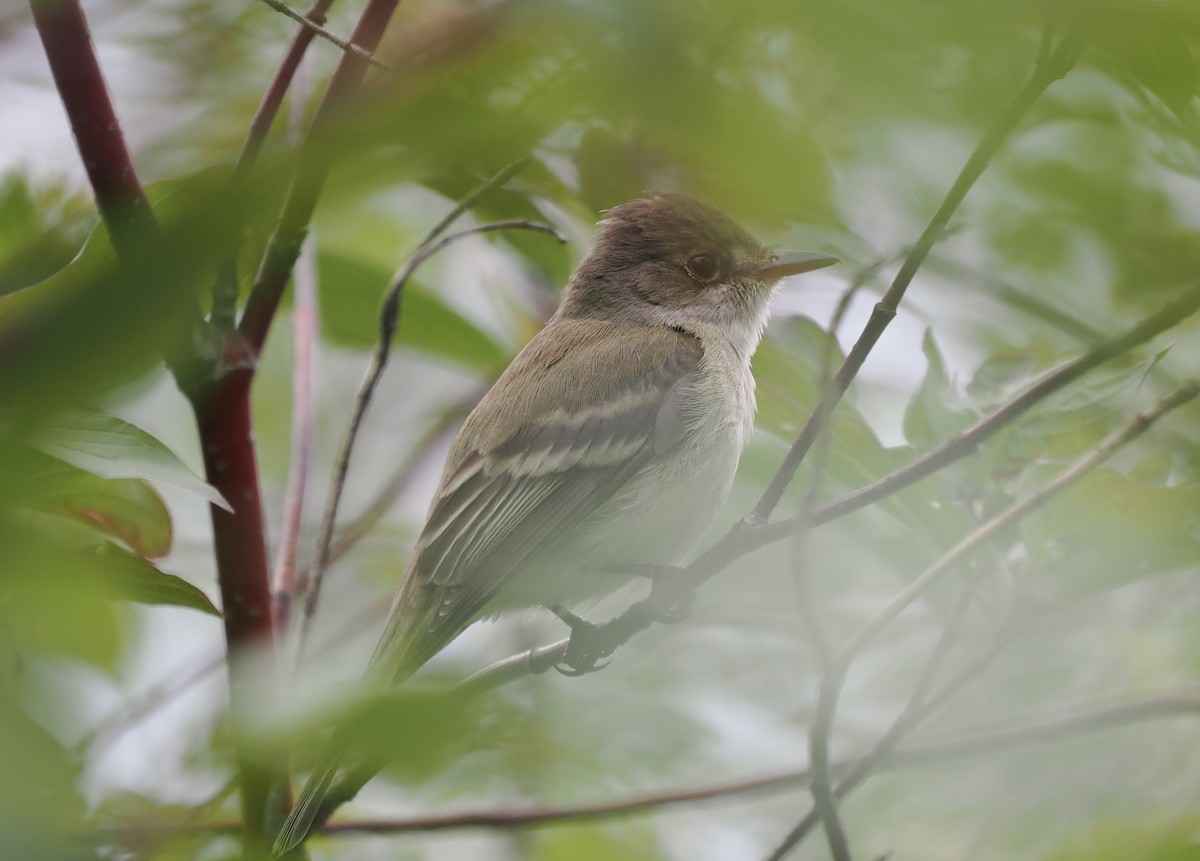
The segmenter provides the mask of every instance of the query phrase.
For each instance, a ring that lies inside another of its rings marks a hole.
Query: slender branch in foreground
[[[252,119],[235,167],[235,179],[242,179],[253,167],[286,94],[308,48],[317,34],[306,24],[297,30]],[[326,15],[335,0],[317,0],[304,16],[307,22],[323,23]]]
[[[906,290],[938,238],[970,189],[989,164],[1001,146],[1042,93],[1073,66],[1083,50],[1083,42],[1075,36],[1068,36],[1051,55],[1040,57],[1029,80],[1015,98],[991,125],[969,158],[932,218],[906,258],[835,377],[831,396],[823,397],[808,420],[758,503],[747,519],[748,524],[755,525],[767,522],[833,409],[850,385],[870,352],[895,315]]]
[[[349,461],[359,430],[389,357],[393,336],[398,322],[400,301],[407,280],[419,265],[455,241],[486,232],[517,229],[532,230],[549,234],[562,242],[567,241],[551,227],[522,220],[515,220],[482,225],[423,242],[394,278],[384,297],[380,317],[380,336],[363,383],[356,396],[351,419],[335,460],[328,498],[323,513],[308,581],[299,585],[302,610],[296,624],[296,639],[292,648],[297,657],[302,653],[309,625],[315,613],[330,547],[337,511],[349,466]],[[507,168],[472,194],[474,200],[511,176]],[[448,222],[444,222],[434,229],[442,230]],[[459,212],[471,204],[460,204]]]
[[[260,0],[265,4],[301,25],[308,30],[332,43],[344,51],[354,54],[373,66],[388,71],[395,71],[388,64],[376,58],[372,52],[340,37],[323,27],[321,22],[301,13],[289,6],[281,0]]]
[[[1003,531],[1040,507],[1052,497],[1104,462],[1117,450],[1145,432],[1165,414],[1185,404],[1200,395],[1200,376],[1184,382],[1147,409],[1137,415],[1041,488],[1016,502],[969,534],[911,582],[870,621],[857,631],[843,647],[839,656],[840,662],[847,663],[855,657],[866,644],[911,604],[937,579],[970,554]]]
[[[363,833],[380,834],[427,832],[475,828],[513,829],[655,813],[665,808],[741,797],[750,794],[794,791],[803,788],[810,775],[802,768],[675,792],[658,792],[619,801],[569,807],[543,807],[474,811],[403,819],[363,820],[328,823],[323,830],[326,835]],[[1017,723],[1013,718],[997,723],[997,727],[898,748],[881,761],[880,767],[888,770],[938,764],[978,755],[1076,737],[1081,734],[1132,725],[1144,721],[1184,717],[1194,719],[1200,714],[1200,696],[1183,692],[1124,703],[1082,706]],[[232,833],[240,826],[231,820],[178,824],[149,823],[92,832],[102,840],[125,842],[159,834]],[[836,764],[838,772],[849,768],[851,759]]]

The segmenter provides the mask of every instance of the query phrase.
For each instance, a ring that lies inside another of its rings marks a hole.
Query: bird
[[[388,621],[363,678],[367,685],[382,688],[403,682],[476,620],[530,608],[571,606],[614,590],[628,580],[617,575],[638,566],[679,566],[711,525],[730,490],[741,453],[754,427],[755,387],[749,364],[766,326],[773,289],[780,279],[832,265],[838,258],[818,252],[773,252],[717,208],[683,193],[658,193],[613,207],[599,224],[595,241],[570,278],[556,313],[519,353],[463,423],[452,444],[425,523],[392,604]],[[274,856],[283,856],[306,839],[344,762],[336,743],[304,786],[275,843]]]

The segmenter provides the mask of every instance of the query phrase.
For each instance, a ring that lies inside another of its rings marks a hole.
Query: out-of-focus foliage
[[[759,424],[721,526],[750,509],[819,398],[822,386],[979,138],[1028,79],[1041,52],[1070,32],[1087,44],[1080,63],[1036,101],[970,193],[908,292],[898,315],[779,509],[795,514],[821,466],[818,504],[881,477],[994,411],[1035,379],[1160,308],[1200,279],[1200,6],[1192,0],[1046,0],[1014,4],[925,0],[614,0],[595,2],[405,0],[380,52],[396,72],[373,71],[362,94],[313,143],[334,165],[311,230],[322,324],[316,469],[305,532],[314,533],[326,470],[377,330],[377,305],[390,277],[452,202],[512,159],[533,156],[516,180],[481,200],[468,218],[549,220],[575,240],[568,248],[526,232],[469,241],[426,263],[407,292],[394,356],[352,462],[346,517],[363,511],[444,411],[494,377],[549,311],[603,209],[654,188],[688,190],[726,209],[771,244],[836,252],[846,264],[788,287],[755,362]],[[333,715],[356,714],[363,746],[398,759],[347,813],[386,817],[485,808],[585,804],[715,784],[803,765],[820,663],[798,601],[810,600],[836,646],[966,534],[1047,481],[1200,365],[1200,322],[1192,318],[1039,404],[969,458],[870,508],[749,556],[703,588],[687,625],[657,627],[619,651],[611,667],[582,679],[527,677],[470,703],[429,694],[508,654],[563,636],[548,614],[473,629],[423,674],[424,687],[363,704],[352,689],[421,519],[443,448],[427,446],[397,506],[332,569],[296,699],[239,728],[225,715],[219,681],[174,700],[195,665],[223,655],[206,521],[189,413],[161,361],[206,346],[184,321],[209,305],[214,260],[235,247],[243,297],[296,158],[281,119],[253,179],[231,187],[228,167],[293,25],[263,6],[225,0],[87,5],[163,234],[124,270],[108,244],[74,181],[14,174],[0,181],[0,798],[0,856],[39,859],[83,857],[229,857],[230,838],[169,827],[237,814],[228,793],[234,738],[262,731],[294,741],[298,768],[312,763]],[[948,574],[854,663],[834,727],[834,759],[864,751],[903,707],[964,589],[969,598],[937,682],[978,661],[968,683],[919,731],[922,742],[1021,725],[1068,707],[1199,691],[1200,409],[1191,404]],[[874,777],[842,807],[855,858],[1191,858],[1197,854],[1200,740],[1196,714],[1175,716]],[[325,837],[313,843],[314,858],[764,858],[809,807],[800,791],[633,818],[560,824],[552,830]],[[259,368],[254,403],[268,522],[276,529],[286,474],[291,353],[285,307]],[[337,55],[320,40],[312,47],[307,114]],[[832,344],[827,329],[839,295],[861,271],[865,282]],[[0,43],[36,41],[30,22],[5,15]],[[335,3],[328,26],[348,34],[362,4]],[[794,856],[828,857],[818,832]],[[61,110],[45,75],[45,111]],[[585,611],[602,619],[624,600]]]

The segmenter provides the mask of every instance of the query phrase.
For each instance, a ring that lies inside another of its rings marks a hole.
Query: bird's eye
[[[703,282],[709,282],[716,278],[719,272],[718,260],[714,255],[702,253],[692,256],[687,262],[685,267],[690,275],[697,280]]]

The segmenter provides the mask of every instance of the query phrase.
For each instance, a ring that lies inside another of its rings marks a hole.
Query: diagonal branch
[[[869,641],[888,625],[935,581],[965,558],[1006,529],[1038,509],[1046,502],[1105,461],[1116,451],[1144,433],[1165,414],[1189,402],[1200,394],[1200,376],[1188,380],[1170,392],[1150,407],[1134,417],[1052,480],[1031,494],[1017,501],[970,533],[911,582],[870,621],[855,633],[840,651],[839,660],[848,664]]]
[[[325,148],[312,145],[314,136],[325,131],[332,117],[358,87],[366,73],[369,64],[355,53],[344,53],[331,79],[314,117],[307,140],[301,151],[300,164],[277,223],[263,256],[239,328],[249,352],[255,357],[260,353],[297,256],[301,243],[329,170],[332,158]],[[373,52],[378,46],[399,0],[369,0],[350,39],[367,52]]]
[[[970,189],[992,160],[1004,142],[1047,87],[1068,72],[1083,51],[1083,41],[1071,35],[1064,39],[1053,53],[1040,57],[1032,75],[1020,92],[989,128],[971,155],[919,239],[914,245],[835,377],[832,390],[823,397],[801,431],[757,505],[747,518],[749,524],[766,523],[832,411],[855,377],[870,352],[894,316],[907,288],[935,242]]]
[[[1052,394],[1077,380],[1093,369],[1145,343],[1200,310],[1200,283],[1117,337],[1104,342],[1046,375],[974,424],[898,470],[817,509],[811,515],[809,526],[820,525],[863,508],[912,484],[975,452],[987,440]],[[763,544],[780,539],[801,526],[800,518],[790,518],[755,529],[755,539]]]

